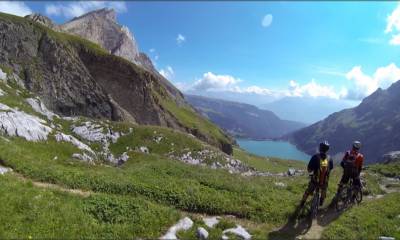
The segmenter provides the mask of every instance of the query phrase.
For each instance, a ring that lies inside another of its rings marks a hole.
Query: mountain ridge
[[[259,140],[274,139],[305,126],[305,124],[293,121],[283,120],[276,116],[272,111],[259,109],[255,106],[248,104],[214,98],[186,94],[185,99],[198,111],[203,115],[207,117],[216,124],[231,134],[237,137],[254,139]]]
[[[381,161],[381,157],[386,153],[393,151],[398,151],[400,147],[400,81],[396,81],[387,90],[378,89],[373,93],[367,97],[355,108],[347,109],[332,114],[323,120],[293,133],[288,135],[287,139],[293,143],[302,150],[310,154],[314,153],[318,142],[324,139],[328,140],[331,144],[332,148],[331,153],[334,154],[342,153],[350,148],[353,141],[358,140],[362,142],[363,146],[361,152],[365,155],[367,163],[375,163]]]

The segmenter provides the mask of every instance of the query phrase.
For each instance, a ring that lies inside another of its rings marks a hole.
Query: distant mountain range
[[[289,135],[287,138],[303,151],[310,154],[314,153],[317,145],[321,140],[326,139],[331,143],[331,154],[337,154],[349,149],[353,140],[359,140],[363,143],[362,151],[366,158],[366,163],[373,163],[378,162],[382,159],[382,155],[391,151],[400,150],[400,81],[398,81],[386,90],[379,89],[369,96],[364,99],[361,104],[354,108],[344,110],[330,115],[329,117],[310,126],[295,132]]]
[[[333,113],[344,109],[353,107],[357,104],[355,101],[337,100],[329,98],[323,97],[316,98],[306,97],[286,97],[270,103],[264,104],[260,106],[262,109],[266,109],[271,111],[281,118],[290,120],[295,121],[307,123],[311,124],[321,120]]]
[[[199,96],[191,95],[185,95],[185,99],[196,109],[203,115],[210,119],[213,122],[234,136],[238,137],[256,139],[267,139],[276,138],[306,126],[305,124],[299,122],[283,120],[270,111],[260,109],[252,105]]]

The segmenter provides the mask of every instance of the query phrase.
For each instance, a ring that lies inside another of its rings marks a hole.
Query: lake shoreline
[[[305,162],[309,160],[311,156],[306,153],[301,151],[295,145],[288,141],[281,139],[277,139],[259,140],[244,138],[235,138],[236,141],[241,148],[253,154],[263,157],[272,157],[289,160],[295,160]]]

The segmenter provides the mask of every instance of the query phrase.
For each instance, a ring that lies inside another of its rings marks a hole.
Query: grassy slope
[[[399,228],[400,226],[400,193],[393,193],[387,195],[383,198],[368,202],[364,202],[359,206],[354,207],[340,216],[338,220],[329,225],[323,233],[323,239],[378,239],[379,236],[389,236],[399,240],[400,234]]]

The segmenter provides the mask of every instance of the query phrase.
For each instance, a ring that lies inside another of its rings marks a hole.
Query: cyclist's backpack
[[[347,152],[346,153],[345,158],[343,162],[344,162],[344,167],[347,168],[355,168],[355,165],[356,159],[358,156],[358,154],[354,155],[353,153],[352,155],[350,151],[349,151]]]
[[[321,156],[320,161],[319,178],[319,183],[322,184],[325,182],[328,170],[329,164],[328,159],[327,157],[323,158]]]

